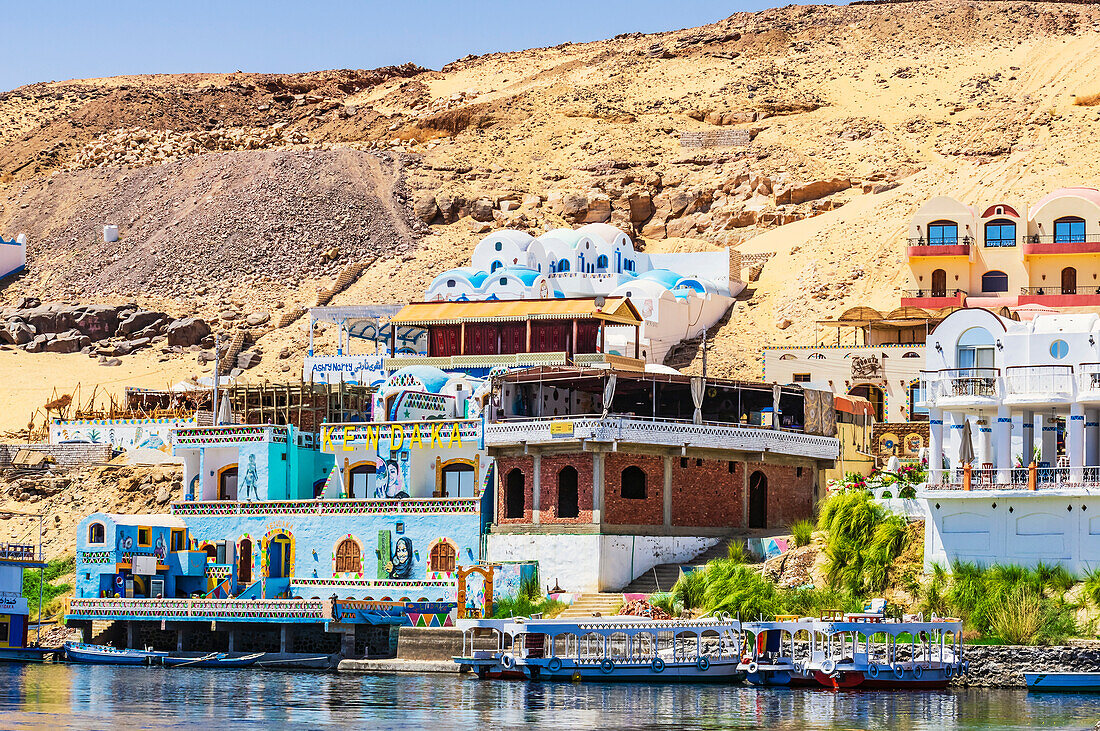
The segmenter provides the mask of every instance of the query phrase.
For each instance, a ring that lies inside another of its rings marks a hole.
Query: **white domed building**
[[[740,259],[736,252],[729,251],[652,254],[636,251],[628,234],[606,223],[593,223],[574,229],[553,229],[536,238],[523,231],[499,230],[484,237],[474,249],[470,266],[451,269],[435,277],[425,293],[426,301],[449,301],[613,297],[628,296],[644,318],[639,346],[645,360],[655,363],[662,363],[670,348],[682,340],[696,337],[720,320],[745,285],[740,280]],[[633,329],[608,329],[606,347],[609,354],[634,355]]]

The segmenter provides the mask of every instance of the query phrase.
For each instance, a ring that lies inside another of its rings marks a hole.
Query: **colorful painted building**
[[[0,547],[0,649],[27,647],[29,608],[27,599],[23,595],[23,572],[27,569],[43,569],[46,565],[42,559],[40,549],[28,544],[2,543]]]

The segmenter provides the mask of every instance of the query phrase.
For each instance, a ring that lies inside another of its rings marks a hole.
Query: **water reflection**
[[[573,684],[486,682],[452,676],[368,676],[315,673],[49,665],[45,666],[0,666],[0,727],[15,729],[57,726],[118,731],[147,727],[220,729],[238,723],[259,728],[427,727],[435,731],[468,727],[537,726],[558,729],[605,727],[640,729],[670,726],[685,729],[753,728],[800,729],[938,729],[1087,728],[1100,718],[1100,697],[1049,694],[1030,696],[1021,691],[879,692],[834,692],[800,689],[759,689],[746,686]]]

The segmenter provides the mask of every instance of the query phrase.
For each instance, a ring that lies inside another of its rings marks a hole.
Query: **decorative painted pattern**
[[[112,552],[104,551],[91,552],[85,551],[79,553],[81,563],[86,564],[110,564],[114,563],[114,555]]]
[[[262,426],[219,426],[211,427],[180,428],[176,432],[176,445],[200,445],[251,442],[269,442],[285,443],[287,439],[287,432],[285,427]]]
[[[322,621],[329,618],[325,601],[319,600],[247,600],[225,599],[147,599],[94,598],[71,600],[68,616],[72,618],[133,617],[155,619],[178,618],[205,620],[251,621],[256,619],[289,621],[296,620]]]
[[[209,501],[176,503],[171,506],[171,514],[177,516],[256,516],[279,515],[336,515],[411,514],[478,514],[480,498],[408,498],[404,499],[349,499],[257,502]]]
[[[208,565],[205,570],[205,576],[209,578],[222,579],[228,578],[232,572],[232,567],[225,565]]]
[[[392,589],[405,591],[420,588],[447,588],[455,586],[455,580],[380,580],[340,578],[293,578],[291,587],[333,586]]]

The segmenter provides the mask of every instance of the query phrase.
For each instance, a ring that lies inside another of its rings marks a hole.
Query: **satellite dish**
[[[605,305],[606,299],[604,296],[598,296],[594,298],[594,303],[597,308],[601,308]]]

